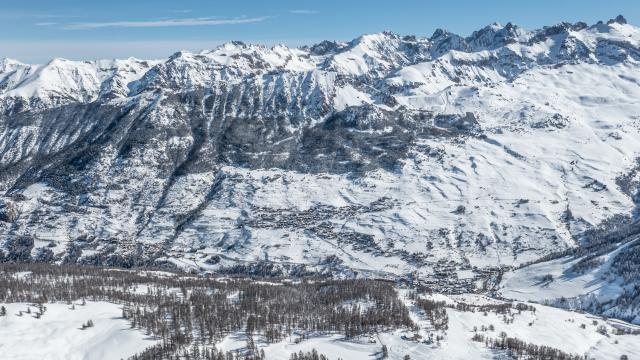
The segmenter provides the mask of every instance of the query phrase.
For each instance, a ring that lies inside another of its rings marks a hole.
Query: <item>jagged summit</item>
[[[607,20],[607,24],[611,24],[615,23],[623,25],[627,24],[627,20],[621,15],[618,15],[617,17],[608,21]]]
[[[511,23],[507,23],[507,25],[503,26],[497,23],[494,23],[475,32],[464,40],[469,44],[469,48],[473,51],[491,50],[511,44],[516,43],[523,43],[527,41],[530,33]]]
[[[334,41],[325,40],[321,42],[310,46],[304,46],[300,48],[303,50],[309,50],[312,55],[322,56],[331,53],[335,53],[340,51],[348,45],[345,43],[341,43]]]
[[[583,23],[562,23],[531,31],[527,31],[511,23],[504,25],[494,23],[480,29],[465,37],[438,28],[431,37],[401,36],[389,31],[361,36],[347,43],[325,41],[315,45],[292,48],[282,45],[271,47],[247,44],[239,41],[227,42],[214,49],[194,53],[187,51],[177,52],[164,61],[144,61],[132,58],[124,60],[76,61],[57,58],[43,65],[30,65],[4,58],[0,64],[0,108],[28,109],[32,104],[40,107],[55,106],[73,101],[93,101],[103,95],[109,99],[138,93],[145,88],[155,88],[166,85],[175,89],[187,86],[209,86],[215,81],[238,81],[246,77],[259,76],[279,71],[292,72],[303,72],[319,70],[334,72],[340,75],[385,78],[402,67],[435,60],[452,52],[475,53],[487,51],[519,53],[519,59],[511,59],[517,67],[529,67],[532,62],[549,64],[565,61],[612,61],[612,52],[596,50],[607,47],[606,43],[618,42],[614,47],[623,48],[622,53],[614,56],[635,56],[639,33],[621,15],[605,23],[601,22],[590,27]],[[116,72],[119,91],[111,92],[98,90],[112,85],[101,86],[103,81],[112,81]],[[535,44],[545,43],[542,48]],[[135,90],[128,93],[127,87]],[[155,85],[162,78],[164,82]]]

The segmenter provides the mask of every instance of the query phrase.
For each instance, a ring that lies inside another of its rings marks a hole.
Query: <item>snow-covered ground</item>
[[[592,311],[596,310],[608,316],[626,319],[636,324],[640,324],[640,318],[637,311],[637,305],[630,301],[617,302],[618,298],[632,294],[637,284],[637,279],[630,278],[628,282],[618,275],[614,266],[621,266],[615,263],[616,256],[627,251],[638,244],[638,240],[632,240],[625,244],[592,259],[594,265],[578,272],[574,267],[582,261],[585,257],[568,256],[527,266],[505,273],[497,291],[500,296],[504,298],[548,304],[565,308]]]
[[[47,303],[45,313],[38,319],[33,316],[38,308],[21,303],[0,304],[6,307],[8,315],[0,317],[0,358],[10,360],[109,360],[126,358],[155,344],[156,340],[135,329],[131,329],[129,322],[121,318],[121,306],[106,302],[88,302],[83,306],[77,301],[73,310],[70,305],[59,303]],[[80,328],[91,319],[95,326],[84,330]],[[29,306],[32,314],[25,313]],[[22,311],[22,316],[16,316]]]
[[[621,355],[627,355],[631,359],[640,358],[640,335],[614,335],[612,323],[592,315],[535,304],[536,312],[524,311],[513,316],[513,322],[505,323],[502,314],[464,311],[447,308],[447,314],[449,318],[448,330],[444,332],[434,332],[430,323],[415,307],[411,306],[411,301],[406,300],[412,312],[412,319],[419,325],[420,330],[416,332],[424,337],[429,333],[439,334],[445,337],[439,343],[427,344],[420,341],[403,340],[402,336],[411,337],[415,332],[400,330],[364,336],[354,340],[346,340],[340,335],[327,336],[323,335],[313,336],[299,343],[295,343],[296,335],[274,344],[268,344],[259,337],[255,337],[256,346],[265,350],[268,359],[288,360],[292,352],[316,350],[333,360],[337,359],[370,360],[381,353],[382,345],[387,345],[390,359],[403,359],[406,354],[415,359],[467,360],[472,359],[496,359],[496,351],[488,349],[483,343],[471,341],[476,327],[478,332],[490,338],[498,339],[502,331],[509,336],[534,344],[556,348],[568,353],[584,355],[600,360],[619,360]],[[429,298],[453,304],[460,302],[477,305],[502,303],[502,301],[476,295],[448,296],[435,294]],[[226,351],[246,350],[246,336],[242,333],[228,335],[218,346]],[[480,331],[483,326],[489,328],[490,324],[494,327],[493,331]],[[605,328],[606,334],[596,331],[601,325]]]
[[[503,315],[489,311],[485,314],[481,311],[462,311],[447,307],[448,329],[436,331],[424,314],[407,298],[408,292],[402,289],[400,295],[410,309],[412,319],[419,327],[418,331],[396,330],[361,336],[347,341],[342,335],[307,334],[308,339],[298,342],[299,335],[293,335],[275,343],[267,343],[261,335],[254,336],[255,345],[264,351],[269,360],[288,360],[293,352],[310,352],[313,348],[330,359],[369,360],[380,355],[383,345],[387,346],[390,359],[403,359],[406,354],[413,359],[440,359],[444,360],[495,359],[496,352],[487,348],[484,343],[471,340],[476,332],[496,340],[503,331],[509,337],[517,338],[536,345],[546,345],[572,354],[588,354],[590,358],[618,360],[622,354],[632,359],[640,358],[640,335],[614,335],[614,326],[634,327],[619,321],[613,321],[582,313],[535,304],[536,312],[525,310],[519,314],[515,309],[507,324]],[[154,339],[130,328],[129,323],[121,318],[121,306],[104,302],[88,302],[83,306],[77,301],[73,311],[69,305],[57,303],[46,304],[47,309],[40,319],[33,317],[38,308],[31,306],[31,314],[24,313],[29,305],[22,303],[3,304],[8,310],[7,316],[0,318],[0,357],[14,360],[48,359],[113,359],[126,358],[155,343]],[[461,302],[472,305],[499,304],[503,301],[470,294],[450,296],[434,294],[426,297],[452,305]],[[243,353],[247,348],[247,335],[243,332],[231,333],[214,345],[220,350]],[[442,336],[442,340],[429,344],[422,342],[429,334]],[[84,330],[80,327],[91,318],[96,326]],[[420,341],[407,340],[415,334],[422,335]],[[495,330],[481,330],[492,326]],[[16,316],[22,310],[24,315]]]
[[[567,270],[580,260],[567,257],[552,261],[536,264],[511,272],[505,273],[499,293],[506,298],[527,301],[543,302],[547,300],[559,299],[563,297],[570,298],[586,295],[598,296],[604,301],[612,299],[621,292],[621,283],[617,281],[610,282],[606,275],[607,266],[596,267],[582,274],[573,274]],[[552,280],[545,281],[542,277],[551,275]],[[611,256],[602,256],[608,259]]]

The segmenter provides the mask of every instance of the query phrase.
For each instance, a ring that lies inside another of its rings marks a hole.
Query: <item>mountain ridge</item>
[[[557,251],[579,246],[615,216],[630,224],[636,206],[639,122],[640,31],[621,17],[593,25],[564,23],[528,32],[512,24],[491,24],[464,38],[439,29],[428,39],[387,32],[365,35],[344,43],[326,41],[308,47],[263,46],[232,42],[199,53],[179,52],[159,61],[133,59],[79,62],[57,59],[41,66],[3,60],[0,65],[0,259],[122,266],[170,266],[198,272],[361,275],[392,277],[414,273],[426,278],[446,270],[456,275],[450,281],[431,285],[474,288],[490,272],[530,262]],[[625,187],[617,181],[627,175]]]
[[[532,45],[554,36],[562,35],[570,38],[571,32],[589,30],[604,33],[610,30],[612,26],[628,25],[626,21],[621,15],[605,23],[601,21],[591,27],[581,22],[573,24],[563,23],[531,31],[527,31],[511,23],[504,26],[494,23],[475,31],[465,38],[442,29],[437,29],[431,37],[420,38],[413,36],[401,36],[388,31],[363,35],[348,42],[339,43],[327,41],[312,45],[292,48],[282,45],[276,45],[270,48],[262,45],[252,45],[237,41],[224,43],[213,50],[204,50],[194,53],[182,51],[173,54],[166,60],[140,60],[135,58],[106,60],[76,61],[57,58],[43,65],[24,64],[16,60],[6,58],[2,60],[3,79],[0,83],[3,98],[12,97],[22,98],[37,97],[31,88],[22,93],[14,87],[33,80],[33,75],[46,70],[63,74],[70,71],[59,63],[80,67],[88,65],[96,67],[96,72],[104,71],[108,73],[109,67],[135,73],[142,71],[148,71],[164,62],[171,62],[185,57],[186,62],[207,59],[217,65],[241,72],[234,74],[242,76],[242,68],[260,74],[266,70],[265,65],[271,71],[285,70],[294,71],[303,71],[315,68],[321,70],[332,70],[349,75],[362,75],[363,70],[367,74],[366,61],[372,62],[391,70],[425,61],[433,61],[451,51],[458,51],[471,53],[497,49],[514,44],[523,44]],[[324,45],[340,50],[325,58],[311,59],[309,55],[324,56],[313,49]],[[78,79],[58,79],[63,84],[87,81],[82,77]],[[357,59],[352,56],[366,56],[360,63],[349,64]],[[283,58],[296,60],[298,67],[290,65]],[[128,82],[139,80],[140,74],[123,80]],[[68,94],[74,89],[68,89],[67,96],[76,101],[82,99]],[[390,53],[397,53],[400,57],[395,59],[387,58]],[[94,93],[87,98],[82,98],[83,101],[96,100]],[[340,56],[352,58],[336,60],[336,56]],[[392,48],[376,48],[384,44]],[[119,92],[118,95],[125,96],[131,94]],[[27,72],[27,74],[16,74],[16,72]],[[46,82],[39,87],[47,87]]]

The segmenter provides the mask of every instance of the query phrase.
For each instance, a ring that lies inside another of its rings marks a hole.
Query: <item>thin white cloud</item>
[[[36,26],[51,26],[56,25],[59,23],[53,22],[38,22],[33,24]]]
[[[319,12],[315,10],[301,9],[297,9],[295,10],[289,10],[289,13],[294,14],[304,14],[302,15],[316,14]]]
[[[37,18],[47,19],[52,18],[50,19],[57,18],[76,18],[79,16],[75,15],[71,15],[53,14],[31,14],[30,16]]]
[[[73,30],[108,28],[137,28],[160,27],[195,26],[231,25],[255,23],[261,22],[269,18],[267,15],[262,17],[255,17],[223,18],[206,17],[196,18],[186,18],[168,19],[144,21],[123,21],[101,22],[88,22],[68,24],[63,26],[64,29]]]
[[[74,18],[78,16],[72,15],[50,14],[40,13],[18,12],[0,12],[0,18],[5,19],[15,19],[24,18],[43,19]]]

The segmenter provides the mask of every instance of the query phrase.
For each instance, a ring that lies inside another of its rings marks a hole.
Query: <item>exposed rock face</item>
[[[0,203],[0,221],[11,223],[15,221],[18,217],[18,212],[17,208],[14,203],[13,203],[9,201],[4,201]]]
[[[216,270],[263,268],[265,261],[293,271],[355,271],[385,275],[452,266],[466,268],[520,263],[576,244],[582,233],[615,214],[629,214],[634,206],[628,192],[617,189],[616,177],[628,173],[638,152],[640,31],[619,18],[604,24],[561,24],[529,32],[512,24],[488,26],[465,38],[439,29],[429,39],[385,33],[364,35],[348,43],[327,42],[296,49],[279,46],[271,48],[235,42],[197,54],[180,52],[161,62],[135,60],[79,62],[57,59],[45,65],[28,65],[6,59],[0,65],[0,244],[4,259],[139,266],[159,263]]]

